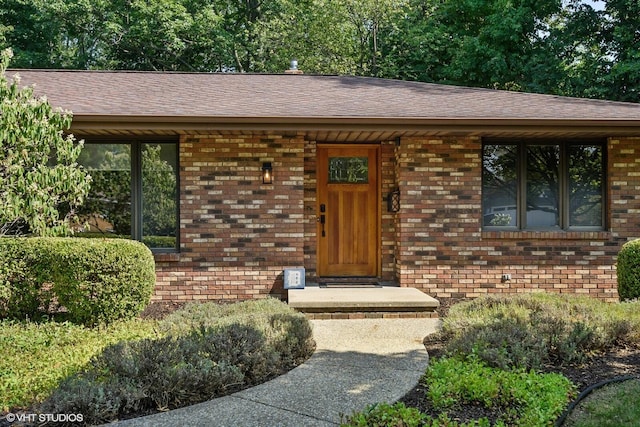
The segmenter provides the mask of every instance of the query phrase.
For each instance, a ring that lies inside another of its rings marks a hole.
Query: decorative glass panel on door
[[[368,157],[330,157],[328,163],[329,183],[342,183],[351,184],[368,183]]]

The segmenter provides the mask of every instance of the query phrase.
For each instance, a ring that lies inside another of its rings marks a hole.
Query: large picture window
[[[533,230],[578,229],[600,230],[604,228],[604,146],[600,143],[592,143],[502,142],[483,144],[483,177],[482,192],[484,228]]]
[[[80,233],[113,237],[126,237],[142,241],[152,249],[163,250],[176,250],[178,240],[178,170],[177,147],[176,142],[154,141],[138,141],[95,143],[88,140],[78,161],[88,170],[92,178],[92,186],[86,201],[79,212],[84,225]]]

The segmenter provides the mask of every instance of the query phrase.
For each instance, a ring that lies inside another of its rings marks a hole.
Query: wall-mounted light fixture
[[[273,174],[272,163],[270,162],[264,162],[262,166],[262,178],[263,184],[272,184],[273,182]]]
[[[390,212],[394,213],[399,212],[400,208],[400,189],[396,189],[387,194],[387,208],[388,212]]]

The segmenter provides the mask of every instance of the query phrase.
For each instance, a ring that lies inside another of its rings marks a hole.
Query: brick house
[[[271,295],[284,297],[283,268],[305,267],[307,281],[356,278],[417,288],[434,297],[480,296],[485,293],[543,291],[584,293],[609,300],[617,299],[615,263],[621,244],[640,235],[640,105],[369,78],[334,76],[19,70],[23,84],[36,84],[36,93],[46,94],[52,104],[74,111],[72,132],[86,141],[82,162],[92,173],[97,188],[89,215],[100,213],[108,233],[125,234],[147,242],[155,252],[157,267],[156,300],[242,299]]]

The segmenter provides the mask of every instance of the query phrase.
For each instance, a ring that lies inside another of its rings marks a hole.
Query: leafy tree
[[[404,67],[395,66],[396,76],[402,78],[476,86],[535,91],[542,91],[554,85],[553,79],[557,76],[560,69],[547,42],[550,19],[561,10],[561,0],[444,0],[436,5],[413,0],[407,18],[399,22],[403,27],[396,34],[396,41],[389,46],[405,57],[398,62]]]
[[[100,47],[101,41],[100,36],[103,31],[105,0],[0,0],[0,18],[6,27],[6,44],[13,47],[14,54],[13,66],[20,68],[89,68],[93,66],[103,66]]]
[[[555,41],[564,68],[562,80],[557,92],[565,95],[636,102],[640,102],[640,4],[635,0],[606,0],[603,8],[595,9],[592,5],[584,3],[580,0],[570,0],[550,34]]]
[[[33,88],[21,87],[16,77],[11,81],[6,77],[5,72],[11,57],[11,50],[3,50],[0,57],[0,234],[27,232],[42,236],[64,235],[70,232],[70,220],[74,215],[74,209],[82,203],[90,185],[90,178],[76,162],[82,148],[82,143],[76,144],[73,135],[64,136],[63,130],[70,128],[72,113],[54,110],[45,98],[36,99],[33,95]],[[61,215],[61,211],[67,211],[67,215]]]

